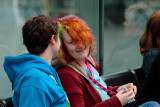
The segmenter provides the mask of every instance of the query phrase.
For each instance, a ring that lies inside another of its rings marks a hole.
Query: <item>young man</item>
[[[42,15],[38,15],[38,16],[28,19],[23,27],[22,31],[23,33],[23,42],[29,52],[30,53],[26,53],[19,56],[6,56],[5,59],[4,64],[4,68],[10,80],[14,86],[14,92],[12,98],[13,103],[15,107],[64,107],[68,106],[66,93],[65,92],[62,87],[58,76],[55,70],[51,65],[51,63],[52,59],[56,58],[58,52],[60,47],[60,44],[58,31],[58,27],[57,23],[54,23],[52,18],[48,16]]]

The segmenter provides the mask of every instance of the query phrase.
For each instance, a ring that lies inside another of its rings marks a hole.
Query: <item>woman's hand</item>
[[[134,84],[133,86],[133,83],[130,83],[123,85],[124,86],[129,90],[133,90],[133,91],[136,96],[137,92],[137,88]],[[120,88],[123,86],[119,87]]]
[[[119,91],[116,95],[117,97],[120,101],[123,107],[126,103],[127,104],[128,101],[135,97],[135,95],[133,91],[134,90],[128,90],[130,91],[126,92],[123,90]]]

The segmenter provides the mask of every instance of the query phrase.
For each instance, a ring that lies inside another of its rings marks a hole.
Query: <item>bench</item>
[[[108,86],[118,86],[123,85],[128,83],[132,83],[137,86],[137,89],[142,81],[143,81],[144,77],[143,73],[141,69],[142,68],[138,68],[136,69],[130,69],[124,72],[111,75],[107,76],[102,76],[102,78],[106,83]],[[12,98],[7,98],[9,99],[3,99],[5,100],[1,99],[0,102],[0,107],[13,107]]]
[[[144,75],[141,68],[136,68],[138,69],[130,69],[124,72],[110,75],[106,76],[102,76],[102,78],[105,82],[107,85],[108,86],[120,86],[128,83],[132,83],[138,87],[136,88],[138,88],[140,84],[143,80],[144,79]]]
[[[12,102],[12,98],[10,97],[11,98],[4,99],[0,99],[0,107],[14,107]]]

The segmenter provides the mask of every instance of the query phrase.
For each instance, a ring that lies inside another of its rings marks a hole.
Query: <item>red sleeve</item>
[[[58,70],[58,73],[63,87],[66,92],[70,102],[71,107],[85,107],[84,95],[82,89],[82,84],[78,77],[73,75],[73,74],[70,73],[70,71],[74,71],[73,70],[67,67],[65,68],[67,69],[63,69],[63,68]],[[112,96],[111,98],[102,102],[98,103],[92,106],[95,107],[122,107],[122,106],[119,100],[116,96]]]
[[[112,91],[117,92],[116,90],[121,86],[117,86],[111,87],[113,86],[109,86],[106,88]]]
[[[118,98],[114,95],[114,96],[111,97],[111,98],[101,102],[91,107],[122,107],[121,103]]]
[[[69,73],[59,73],[61,69],[57,71],[59,72],[58,73],[63,87],[66,92],[70,102],[71,107],[85,107],[84,101],[85,102],[83,97],[84,97],[82,90],[81,84],[79,80],[79,79],[74,76],[73,76]],[[63,69],[64,71],[62,72],[70,72],[65,70],[65,69]]]

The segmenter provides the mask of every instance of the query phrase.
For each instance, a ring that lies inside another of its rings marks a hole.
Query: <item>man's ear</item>
[[[56,40],[55,42],[55,35],[52,35],[50,39],[50,43],[53,44],[55,44]]]

